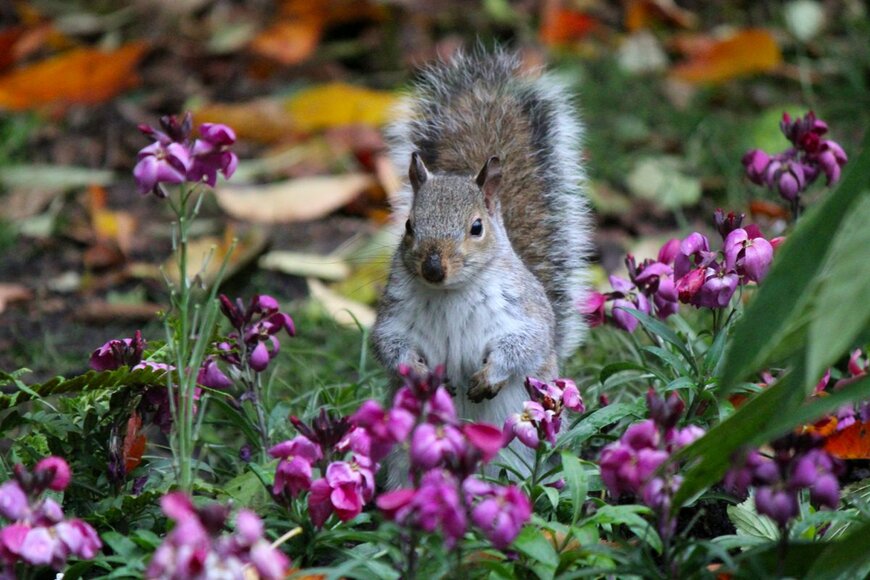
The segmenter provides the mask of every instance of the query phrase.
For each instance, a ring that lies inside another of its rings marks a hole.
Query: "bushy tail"
[[[557,318],[557,346],[561,358],[569,356],[580,344],[585,328],[577,307],[585,294],[585,273],[590,234],[581,157],[581,126],[566,86],[553,76],[535,71],[523,71],[518,57],[499,48],[489,52],[479,48],[424,69],[409,98],[404,101],[400,120],[389,128],[388,137],[396,167],[407,168],[412,151],[419,152],[430,171],[474,176],[490,156],[500,156],[502,167],[501,204],[506,227],[515,250],[545,287]],[[411,192],[406,187],[395,208],[402,222],[408,212]]]

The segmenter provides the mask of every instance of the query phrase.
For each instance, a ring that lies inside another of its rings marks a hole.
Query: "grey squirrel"
[[[393,212],[406,228],[395,254],[372,334],[374,353],[384,367],[393,373],[402,363],[423,374],[443,363],[460,418],[501,425],[510,413],[519,412],[528,396],[523,385],[527,375],[549,381],[559,375],[559,362],[574,352],[586,331],[577,306],[585,294],[585,272],[590,233],[581,164],[581,127],[565,85],[546,73],[521,71],[520,58],[501,49],[490,52],[478,49],[425,69],[406,104],[405,115],[387,131],[392,155],[398,167],[410,163],[408,181]]]

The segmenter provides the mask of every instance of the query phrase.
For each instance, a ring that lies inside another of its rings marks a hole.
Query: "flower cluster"
[[[87,523],[78,519],[66,519],[60,505],[51,498],[42,496],[46,490],[65,491],[71,480],[71,471],[66,461],[59,457],[52,456],[41,459],[31,472],[20,465],[14,467],[14,479],[0,485],[0,515],[10,522],[0,530],[0,563],[4,567],[0,574],[4,577],[16,578],[14,567],[20,562],[34,566],[51,566],[58,570],[62,569],[67,559],[71,557],[91,560],[101,548],[102,544],[95,530]]]
[[[566,408],[577,413],[585,413],[585,406],[574,382],[568,379],[557,379],[550,384],[528,377],[524,383],[532,400],[524,402],[523,411],[509,416],[504,425],[505,445],[516,438],[529,448],[537,449],[542,438],[555,445],[557,435],[561,427],[561,411]]]
[[[599,461],[602,480],[612,496],[618,497],[624,494],[632,494],[641,498],[643,502],[660,516],[660,533],[667,534],[673,533],[674,520],[670,517],[671,499],[681,484],[682,478],[676,472],[676,465],[671,465],[659,472],[659,468],[678,450],[690,444],[704,434],[704,429],[693,425],[680,429],[676,427],[684,408],[682,400],[673,392],[667,400],[660,397],[651,389],[646,396],[651,418],[629,427],[620,439],[604,448]]]
[[[854,349],[849,358],[846,371],[839,380],[832,381],[832,372],[829,368],[816,386],[814,396],[825,396],[829,392],[834,392],[860,379],[870,373],[870,357],[865,356],[861,349]],[[851,402],[839,408],[835,416],[827,416],[819,421],[813,426],[813,430],[822,434],[832,431],[841,431],[855,425],[857,421],[865,422],[870,421],[870,401],[859,402],[858,410]]]
[[[609,276],[613,291],[606,294],[592,292],[581,310],[592,327],[610,321],[616,326],[633,333],[639,321],[624,309],[632,309],[664,319],[677,311],[679,302],[705,308],[720,309],[727,307],[738,287],[752,282],[759,283],[764,279],[772,263],[774,250],[784,239],[778,238],[767,240],[755,224],[741,227],[744,216],[717,210],[713,220],[723,240],[722,250],[712,251],[707,237],[695,231],[682,240],[672,239],[662,246],[656,261],[648,259],[638,265],[631,254],[626,258],[629,280],[614,276]],[[613,302],[609,316],[605,310],[606,302]]]
[[[740,466],[729,471],[725,479],[725,487],[744,497],[749,486],[755,487],[755,503],[758,513],[769,516],[782,528],[799,513],[798,493],[808,488],[812,502],[834,510],[839,502],[839,483],[837,477],[843,470],[842,463],[822,449],[825,440],[814,434],[797,434],[791,433],[771,443],[773,457],[767,457],[756,451],[750,451],[743,459]]]
[[[841,146],[834,141],[821,138],[828,130],[827,124],[818,119],[811,110],[804,117],[793,120],[788,113],[784,113],[780,125],[780,129],[793,146],[781,153],[770,155],[758,149],[747,152],[742,159],[748,178],[754,183],[766,186],[789,202],[798,203],[800,194],[822,174],[825,175],[827,185],[832,185],[839,180],[842,168],[847,161],[847,156]]]
[[[229,179],[236,170],[238,158],[229,148],[236,140],[235,131],[223,124],[203,123],[199,129],[200,138],[191,142],[192,118],[188,112],[180,121],[174,116],[165,116],[160,119],[161,131],[147,125],[140,125],[139,130],[155,141],[141,150],[137,157],[138,161],[133,171],[138,190],[143,194],[151,192],[162,198],[168,196],[163,184],[197,183],[202,181],[214,187],[219,172]]]
[[[376,412],[372,405],[356,414],[353,419],[371,440],[399,441],[410,431],[410,473],[414,486],[389,492],[378,497],[376,503],[386,517],[405,527],[430,532],[441,530],[447,547],[451,547],[467,532],[469,520],[499,549],[510,544],[531,515],[531,506],[527,497],[515,486],[503,486],[485,482],[473,476],[480,465],[493,459],[505,443],[501,429],[484,423],[461,425],[458,421],[452,399],[444,385],[441,368],[425,376],[416,375],[410,368],[400,367],[399,371],[405,385],[396,393],[392,410]]]
[[[181,492],[173,492],[161,498],[161,506],[164,513],[175,522],[175,526],[155,553],[144,576],[150,579],[168,579],[245,578],[250,575],[245,569],[252,567],[258,577],[264,579],[282,579],[287,575],[290,561],[281,551],[273,547],[263,536],[263,523],[257,515],[246,509],[239,510],[236,519],[234,533],[223,534],[230,510],[221,504],[212,504],[199,508],[194,506],[188,496]]]
[[[235,330],[228,335],[228,340],[217,345],[222,359],[237,368],[248,366],[256,372],[263,372],[280,350],[280,343],[276,335],[284,329],[290,337],[295,336],[295,328],[292,318],[281,311],[277,300],[267,295],[255,295],[246,309],[240,298],[233,302],[224,295],[219,295],[221,311]]]

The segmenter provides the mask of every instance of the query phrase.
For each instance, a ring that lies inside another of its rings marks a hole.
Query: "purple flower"
[[[739,278],[736,273],[726,271],[722,268],[707,268],[705,272],[706,278],[704,283],[693,299],[691,303],[697,306],[711,308],[723,308],[727,307],[738,286]]]
[[[62,491],[66,489],[71,479],[71,471],[68,464],[63,458],[55,456],[49,456],[39,461],[34,469],[34,474],[39,478],[44,480],[49,488],[56,491]]]
[[[184,182],[193,164],[189,150],[183,145],[179,143],[163,143],[158,141],[142,149],[137,156],[138,162],[134,168],[133,172],[139,194],[146,194],[152,192],[159,197],[166,197],[165,193],[158,185],[162,183],[171,184],[179,184]]]
[[[762,487],[756,490],[755,500],[756,508],[759,514],[766,515],[775,521],[780,527],[784,527],[790,519],[794,518],[798,514],[799,509],[796,492],[791,490],[783,489],[778,490],[772,487]]]
[[[538,429],[538,425],[544,422],[547,418],[547,413],[539,403],[531,401],[527,401],[523,403],[524,409],[522,413],[516,413],[511,415],[506,419],[503,430],[505,435],[505,446],[516,437],[526,446],[535,449],[539,446],[540,441]]]
[[[10,480],[0,486],[0,515],[6,519],[12,521],[20,520],[28,513],[29,507],[27,497],[17,481]]]
[[[590,327],[594,327],[602,325],[605,321],[605,305],[607,298],[604,294],[592,291],[588,294],[585,300],[579,309]]]
[[[136,365],[141,361],[144,349],[146,344],[142,337],[141,332],[137,330],[133,338],[117,339],[110,340],[94,351],[90,357],[89,366],[93,369],[99,371],[114,370],[126,365],[132,367]]]
[[[457,482],[453,476],[442,470],[434,470],[428,472],[422,477],[420,485],[414,497],[413,504],[413,509],[417,525],[424,531],[432,532],[440,528],[445,537],[445,544],[451,548],[465,533],[467,526],[466,512],[462,503]]]
[[[193,159],[185,177],[192,182],[203,181],[212,187],[216,184],[218,171],[228,180],[234,173],[239,160],[236,155],[228,149],[236,140],[235,132],[226,125],[206,123],[200,126],[201,139],[197,139],[192,148]]]
[[[773,246],[762,237],[750,237],[746,229],[734,229],[725,240],[725,250],[726,265],[729,270],[735,270],[746,279],[760,283],[767,274],[773,259]]]
[[[532,507],[529,500],[518,487],[512,485],[507,487],[493,486],[491,494],[478,503],[472,510],[471,515],[472,522],[477,526],[497,549],[505,549],[514,540],[530,517],[532,512]]]
[[[46,527],[36,527],[29,530],[23,542],[20,547],[20,554],[22,558],[26,562],[33,565],[47,565],[51,563],[56,548],[57,540]]]
[[[700,268],[689,271],[686,275],[681,277],[676,281],[675,288],[680,302],[687,303],[692,303],[706,281],[706,268]]]
[[[680,250],[681,241],[677,239],[671,239],[663,245],[659,251],[657,258],[658,262],[668,265],[672,265],[677,255],[679,254]]]
[[[840,178],[842,165],[843,167],[848,160],[846,154],[839,144],[833,141],[827,140],[823,140],[815,159],[826,177],[826,184],[830,186],[836,183]]]
[[[709,254],[709,243],[707,238],[700,233],[694,232],[680,242],[679,251],[674,259],[674,277],[678,279],[682,278],[697,266],[702,265],[706,265],[706,258]]]
[[[331,513],[335,512],[341,521],[347,521],[357,516],[362,510],[363,505],[372,497],[374,490],[374,475],[367,467],[359,463],[360,457],[350,463],[342,461],[333,462],[327,467],[325,477],[312,482],[309,497],[309,513],[316,526],[321,527]]]
[[[462,432],[471,445],[480,452],[481,461],[486,463],[495,457],[502,448],[504,443],[503,431],[496,426],[485,423],[473,423],[462,426]]]
[[[466,442],[459,429],[451,425],[436,426],[429,423],[422,423],[416,427],[412,436],[410,450],[411,465],[416,468],[427,470],[439,466],[449,465],[456,462],[465,452]]]
[[[220,369],[213,357],[209,356],[204,360],[203,364],[198,373],[197,383],[205,387],[222,390],[230,388],[234,384]]]
[[[770,156],[766,153],[758,149],[755,149],[748,152],[743,156],[742,161],[748,178],[755,184],[762,185],[766,185],[766,171],[771,160]]]
[[[415,417],[407,410],[400,408],[392,408],[387,412],[375,401],[370,400],[363,403],[355,414],[351,416],[351,422],[363,428],[369,439],[369,456],[374,461],[379,461],[387,455],[395,444],[404,441],[408,436],[415,423]]]

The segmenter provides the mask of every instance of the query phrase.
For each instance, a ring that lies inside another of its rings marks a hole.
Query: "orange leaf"
[[[857,422],[849,427],[833,434],[828,437],[825,443],[825,450],[833,455],[842,459],[870,459],[870,421],[866,422]]]
[[[688,61],[676,66],[671,72],[671,76],[677,79],[694,83],[720,83],[741,76],[773,70],[782,63],[782,56],[776,41],[769,31],[761,29],[744,29],[725,39],[716,41],[711,44],[699,43],[695,45],[696,51],[691,53]]]
[[[309,18],[301,20],[285,21],[279,21],[259,34],[250,44],[251,51],[259,55],[270,58],[284,65],[291,66],[304,61],[313,53],[320,39],[323,27],[323,21],[318,18]]]
[[[127,429],[124,439],[122,451],[125,464],[125,469],[128,474],[140,464],[146,446],[147,438],[139,432],[142,424],[142,420],[138,413],[134,411],[127,423]]]
[[[626,8],[625,24],[627,29],[631,32],[651,27],[655,23],[664,21],[685,28],[693,28],[697,22],[697,16],[693,13],[676,5],[673,0],[630,0]]]
[[[134,69],[146,50],[145,43],[137,42],[126,45],[115,51],[109,52],[86,48],[74,49],[24,68],[12,71],[0,77],[0,109],[21,110],[40,108],[50,105],[97,104],[107,101],[122,91],[134,85],[139,81]]]
[[[559,1],[551,1],[544,4],[541,26],[539,33],[540,40],[545,44],[551,46],[565,44],[575,40],[582,39],[598,26],[599,22],[594,18],[585,13],[563,7]]]

